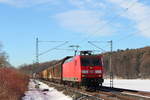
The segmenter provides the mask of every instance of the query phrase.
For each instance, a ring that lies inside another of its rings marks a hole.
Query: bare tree
[[[10,65],[8,61],[7,62],[8,57],[6,53],[2,50],[2,44],[0,42],[0,67],[10,67]]]

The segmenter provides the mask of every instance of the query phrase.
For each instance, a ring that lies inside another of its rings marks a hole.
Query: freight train
[[[42,71],[38,73],[38,75],[40,78],[55,82],[69,85],[82,86],[87,87],[85,88],[94,87],[98,87],[102,86],[103,80],[104,82],[103,75],[103,60],[102,55],[94,55],[89,51],[82,51],[81,50],[80,55],[74,56],[68,56],[58,61],[54,64],[50,66]]]

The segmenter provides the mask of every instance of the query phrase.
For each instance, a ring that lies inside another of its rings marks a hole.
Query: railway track
[[[116,88],[112,88],[103,86],[101,89],[98,90],[106,92],[105,91],[107,92],[114,93],[115,93],[114,96],[117,92],[118,95],[117,96],[119,95],[120,98],[120,95],[125,96],[127,96],[133,98],[133,100],[150,100],[150,93],[148,92],[134,90],[126,89]]]
[[[150,100],[150,92],[146,92],[133,90],[126,89],[116,88],[112,88],[103,86],[103,87],[97,89],[96,91],[92,92],[86,91],[82,89],[77,88],[64,85],[60,84],[53,83],[48,81],[42,80],[42,82],[43,82],[50,86],[54,87],[58,90],[63,91],[65,94],[70,96],[74,98],[74,100]]]

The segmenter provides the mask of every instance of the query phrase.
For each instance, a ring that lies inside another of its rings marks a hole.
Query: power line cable
[[[59,50],[70,51],[74,51],[74,49],[65,49],[57,48],[54,50]]]
[[[107,52],[105,50],[99,47],[90,41],[88,41],[88,43],[97,48],[103,51],[103,52]]]
[[[135,5],[136,2],[134,1],[134,2],[130,4],[132,5],[130,5],[126,8],[125,9],[124,11],[123,11],[119,14],[112,17],[108,22],[103,25],[100,29],[107,25],[108,24],[110,24],[120,16],[123,14],[125,14],[125,12],[126,12]],[[100,30],[95,31],[98,32]],[[125,0],[123,0],[123,1],[124,1]],[[122,1],[122,3],[123,3],[123,2]]]
[[[104,28],[107,24],[110,24],[120,16],[130,9],[132,7],[133,7],[136,2],[133,2],[130,6],[123,11],[118,15],[113,16],[110,20],[105,23],[104,25],[94,32],[95,33],[99,32],[99,30]],[[86,39],[90,37],[89,36],[85,38],[80,42],[86,41],[84,40],[88,40]],[[122,0],[121,4],[123,2]]]
[[[115,40],[115,43],[117,41],[117,43],[121,43],[119,42],[129,38],[133,36],[137,33],[139,33],[139,31],[135,32],[134,32],[130,34],[125,37],[123,37],[117,40]],[[107,51],[103,49],[93,43],[93,42],[97,43],[95,42],[99,43],[97,42],[103,42],[104,43],[106,41],[88,41],[88,43],[97,48],[102,50],[102,51],[106,52]],[[146,28],[141,32],[144,32],[150,30],[150,27],[148,27]]]
[[[119,42],[129,38],[140,32],[141,31],[136,31],[138,32],[134,32],[128,35],[117,40],[114,40],[118,42]],[[146,31],[150,30],[150,27],[148,27],[143,30],[142,31],[142,32],[146,32]]]
[[[55,47],[48,50],[39,54],[39,56],[43,55],[49,52],[58,48],[59,47],[63,46],[69,42],[67,41],[59,45],[55,46]]]
[[[51,43],[60,42],[70,42],[68,41],[39,41],[39,43],[42,42],[47,42]]]

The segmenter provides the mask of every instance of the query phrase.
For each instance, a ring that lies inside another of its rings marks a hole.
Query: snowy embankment
[[[57,90],[52,87],[50,87],[43,83],[36,80],[32,80],[32,78],[29,83],[28,90],[25,94],[25,96],[21,99],[24,100],[72,100],[72,98],[64,95],[62,92],[58,92]]]
[[[115,84],[113,86],[117,88],[132,89],[133,90],[146,91],[150,92],[150,80],[143,80],[139,79],[135,80],[137,79],[131,80],[125,80],[121,79],[123,80],[118,79],[114,79],[113,83]],[[109,79],[105,79],[104,82],[104,84],[102,85],[106,86],[110,86],[110,80]]]

